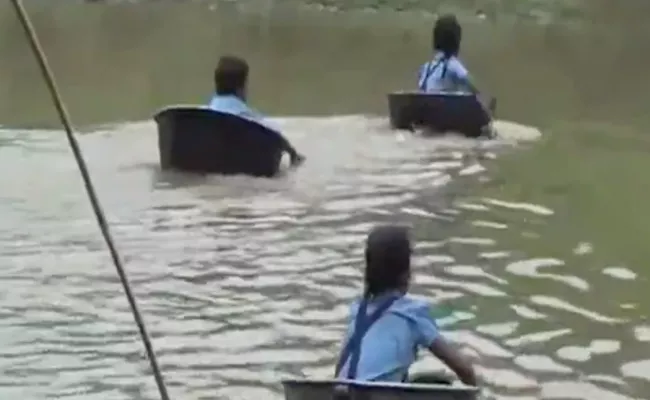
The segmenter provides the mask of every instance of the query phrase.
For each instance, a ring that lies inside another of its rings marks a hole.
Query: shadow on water
[[[28,2],[74,119],[89,132],[80,141],[123,254],[174,398],[280,398],[278,380],[285,375],[330,375],[350,300],[359,293],[363,237],[374,223],[398,220],[412,225],[417,241],[415,292],[438,302],[441,325],[479,364],[490,398],[633,399],[650,391],[647,250],[650,221],[640,203],[650,188],[641,171],[647,170],[648,43],[643,2],[609,4],[598,0],[582,11],[582,22],[533,25],[504,17],[494,22],[465,18],[464,57],[482,85],[497,95],[504,118],[542,126],[545,136],[528,150],[521,142],[534,136],[523,127],[501,121],[506,138],[490,144],[450,137],[431,140],[389,133],[384,115],[386,91],[413,86],[415,67],[426,58],[431,17],[413,13],[319,13],[278,5],[267,17],[229,5],[214,11],[206,3],[91,5]],[[0,392],[4,397],[152,399],[156,396],[127,305],[92,218],[62,133],[28,128],[55,127],[56,119],[21,33],[6,5],[0,5],[0,141],[0,168],[13,173],[0,173],[0,259],[3,269],[0,333]],[[253,64],[252,96],[257,107],[283,117],[274,119],[310,161],[277,181],[236,177],[190,177],[158,171],[155,124],[141,121],[163,104],[201,102],[211,93],[210,72],[219,53],[237,51]],[[432,358],[422,358],[416,369],[439,366]]]

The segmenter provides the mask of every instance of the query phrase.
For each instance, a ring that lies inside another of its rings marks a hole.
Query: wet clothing
[[[469,80],[469,73],[460,60],[456,56],[446,57],[443,53],[439,52],[435,54],[434,58],[421,66],[418,77],[418,86],[421,91],[430,93],[447,92],[461,92],[465,95],[468,91],[467,84]]]
[[[342,353],[337,367],[336,376],[340,379],[352,379],[368,381],[386,381],[401,382],[406,379],[409,367],[415,362],[418,349],[430,347],[439,334],[438,328],[432,316],[430,307],[425,301],[397,292],[389,292],[369,300],[364,298],[354,302],[350,310],[350,319]]]

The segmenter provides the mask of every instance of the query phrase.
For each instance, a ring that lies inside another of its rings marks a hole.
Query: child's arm
[[[289,154],[290,158],[290,162],[292,166],[296,166],[303,163],[305,159],[305,157],[299,153],[297,151],[290,143],[280,132],[279,128],[275,126],[275,124],[270,123],[267,118],[257,111],[249,107],[245,111],[240,114],[245,117],[255,121],[265,126],[269,129],[278,132],[280,138],[284,147],[285,151]]]
[[[455,79],[471,93],[477,97],[486,114],[494,117],[495,110],[496,106],[496,101],[494,98],[490,98],[488,104],[485,103],[488,99],[483,98],[482,102],[481,99],[480,92],[478,89],[466,68],[464,66],[458,59],[453,59],[453,66],[451,61],[450,64],[453,70]]]
[[[440,335],[429,345],[429,349],[432,353],[452,370],[465,385],[477,386],[477,378],[473,367],[469,361],[450,343]]]
[[[422,303],[417,306],[415,314],[415,318],[418,331],[419,341],[422,346],[426,347],[439,359],[453,371],[464,384],[475,386],[477,385],[477,381],[473,366],[459,351],[440,334],[436,323],[431,313],[431,307],[427,304]]]
[[[426,91],[426,72],[428,65],[428,63],[424,63],[419,69],[418,71],[418,75],[417,79],[418,89],[421,91]]]
[[[472,81],[470,77],[468,76],[463,80],[464,84],[469,91],[475,95],[477,95],[477,97],[480,93],[478,89]]]
[[[476,95],[479,95],[479,90],[473,82],[471,77],[468,71],[462,63],[456,58],[454,58],[449,62],[448,69],[452,69],[453,75],[457,82],[464,86],[467,90]]]

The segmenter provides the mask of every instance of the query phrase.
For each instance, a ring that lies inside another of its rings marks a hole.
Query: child
[[[423,347],[428,349],[458,375],[461,381],[468,385],[476,385],[476,377],[472,365],[440,334],[426,302],[413,298],[407,294],[411,275],[410,269],[411,246],[407,229],[399,226],[381,226],[372,230],[368,237],[365,252],[365,291],[363,297],[353,304],[345,345],[336,369],[336,378],[370,381],[384,381],[401,382],[406,381],[409,367],[415,360],[418,349]]]
[[[209,108],[215,111],[236,115],[266,125],[263,116],[249,107],[246,101],[249,67],[245,60],[235,57],[229,56],[225,56],[220,58],[214,73],[215,92],[209,104]],[[287,141],[283,139],[286,151],[289,153],[292,165],[296,165],[301,164],[304,160],[304,156],[300,155]],[[269,129],[276,130],[270,126]]]
[[[467,70],[458,58],[462,33],[462,29],[454,15],[446,15],[441,17],[437,20],[433,29],[433,44],[434,56],[432,60],[426,63],[420,68],[418,82],[419,89],[424,92],[469,92],[475,94],[479,93],[471,81]]]

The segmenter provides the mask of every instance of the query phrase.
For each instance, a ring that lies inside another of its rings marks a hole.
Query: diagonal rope
[[[120,257],[115,245],[103,211],[98,199],[83,156],[77,141],[73,133],[71,121],[60,96],[53,76],[30,20],[20,0],[11,0],[18,17],[27,37],[48,88],[64,129],[70,146],[82,177],[85,187],[88,196],[100,229],[105,241],[125,292],[141,337],[162,400],[170,400],[156,356],[142,316],[139,310]]]

